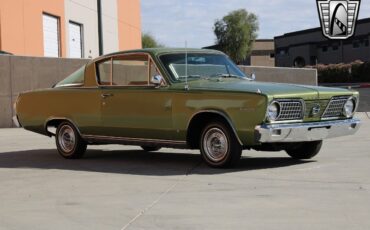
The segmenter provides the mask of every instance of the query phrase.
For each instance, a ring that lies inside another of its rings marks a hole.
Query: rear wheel
[[[147,152],[152,152],[157,151],[161,149],[161,147],[153,146],[141,146],[142,149]]]
[[[323,141],[315,141],[311,142],[301,142],[303,143],[292,144],[292,146],[286,149],[287,154],[293,158],[294,159],[310,159],[314,157],[318,154],[321,149]]]
[[[236,165],[240,159],[242,152],[242,147],[239,143],[237,139],[232,131],[228,126],[221,122],[216,121],[210,123],[203,129],[200,141],[200,148],[202,157],[207,164],[212,167],[216,167],[220,168],[231,167]]]
[[[58,127],[56,133],[56,144],[59,154],[63,157],[67,159],[78,159],[83,157],[83,156],[86,151],[87,146],[86,142],[82,139],[74,126],[74,125],[69,122],[62,122]]]

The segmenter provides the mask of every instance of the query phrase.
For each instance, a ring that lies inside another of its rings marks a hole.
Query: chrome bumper
[[[17,116],[13,116],[12,118],[13,122],[16,127],[20,128],[22,126],[20,124]]]
[[[264,143],[294,142],[301,142],[322,140],[328,138],[351,135],[357,132],[360,126],[361,121],[358,119],[351,119],[347,120],[326,121],[309,123],[287,124],[266,124],[259,126],[255,128],[257,142]]]

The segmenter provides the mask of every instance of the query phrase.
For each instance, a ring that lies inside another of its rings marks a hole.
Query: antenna
[[[188,79],[188,56],[187,45],[187,41],[185,41],[185,90],[189,90]]]

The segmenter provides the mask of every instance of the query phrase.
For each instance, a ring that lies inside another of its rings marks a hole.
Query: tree
[[[164,46],[156,41],[156,40],[151,34],[147,33],[143,33],[142,38],[142,47],[145,48],[153,48],[162,47]]]
[[[238,9],[240,10],[233,11],[228,14],[221,19],[216,20],[214,27],[214,32],[217,38],[217,44],[221,50],[230,56],[236,63],[240,63],[242,61],[251,54],[252,45],[254,41],[257,37],[257,32],[259,28],[258,19],[256,15],[252,13],[248,13],[245,9]]]

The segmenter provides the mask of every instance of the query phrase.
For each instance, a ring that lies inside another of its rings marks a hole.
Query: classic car
[[[212,167],[232,167],[239,161],[243,150],[250,149],[261,151],[286,151],[289,156],[296,159],[310,159],[320,151],[323,139],[353,134],[360,128],[360,121],[354,117],[359,99],[359,93],[345,89],[318,87],[314,86],[259,82],[239,69],[224,53],[212,50],[192,49],[144,49],[115,53],[103,56],[91,61],[52,88],[21,93],[15,102],[16,114],[14,122],[28,130],[51,137],[55,136],[57,149],[61,156],[69,159],[82,158],[88,145],[111,144],[138,145],[145,151],[156,151],[163,147],[193,149],[200,149],[203,160]]]

